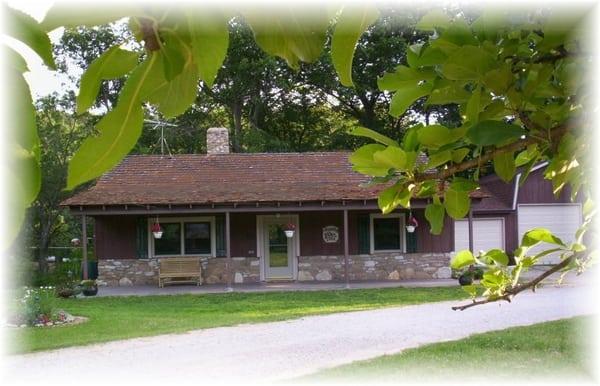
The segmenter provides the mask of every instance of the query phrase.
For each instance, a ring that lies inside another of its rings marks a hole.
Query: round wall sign
[[[327,226],[323,228],[322,232],[322,236],[325,243],[334,243],[338,242],[339,238],[339,228],[336,226]]]

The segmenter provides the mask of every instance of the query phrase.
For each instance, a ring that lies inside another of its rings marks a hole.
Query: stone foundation
[[[98,269],[99,273],[98,280],[101,284],[112,286],[151,285],[158,285],[158,261],[154,259],[100,259],[98,262]],[[255,258],[233,257],[232,262],[234,273],[234,283],[251,283],[258,282],[260,278],[259,258]],[[201,258],[202,270],[202,283],[212,284],[219,283],[227,283],[226,268],[226,258]]]
[[[451,277],[451,271],[449,267],[451,257],[451,253],[413,253],[409,254],[388,253],[369,255],[354,255],[349,257],[349,280],[381,280],[412,280],[445,279]],[[102,259],[98,261],[99,281],[110,286],[152,285],[158,285],[158,262],[154,259],[147,260],[133,259]],[[301,256],[298,260],[298,281],[344,281],[344,256]],[[255,257],[233,257],[232,261],[234,274],[233,282],[237,284],[246,283],[255,283],[260,281],[260,259]],[[227,283],[226,269],[226,258],[202,258],[202,282],[208,284]]]
[[[414,280],[443,279],[451,277],[451,271],[449,267],[451,257],[451,253],[413,253],[407,254],[388,253],[384,254],[362,255],[349,256],[349,280]],[[344,273],[344,256],[300,256],[298,266],[298,281],[340,281],[345,280]]]

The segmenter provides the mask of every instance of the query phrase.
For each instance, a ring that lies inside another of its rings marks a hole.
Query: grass
[[[590,341],[589,333],[593,320],[591,316],[562,320],[474,335],[468,338],[456,341],[432,344],[405,351],[399,354],[382,356],[371,360],[357,362],[325,370],[301,379],[312,382],[359,382],[368,379],[370,383],[426,381],[471,381],[475,379],[486,381],[493,377],[495,381],[504,378],[508,381],[538,380],[552,377],[555,382],[562,376],[568,376],[571,382],[575,378],[591,380],[588,369],[593,365],[586,355],[587,348],[585,343]]]
[[[467,298],[466,293],[458,287],[361,289],[350,290],[291,292],[213,294],[130,297],[112,297],[69,299],[58,299],[58,307],[74,315],[89,317],[88,322],[77,325],[48,328],[27,328],[11,330],[13,343],[9,351],[13,353],[29,352],[139,337],[182,332],[197,329],[298,318],[302,316],[361,310]]]

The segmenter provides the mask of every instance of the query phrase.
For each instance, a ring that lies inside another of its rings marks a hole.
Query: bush
[[[47,286],[38,288],[25,288],[23,295],[18,301],[18,306],[15,313],[10,321],[14,324],[25,324],[31,326],[38,324],[44,324],[52,321],[56,314],[56,295],[54,287]]]

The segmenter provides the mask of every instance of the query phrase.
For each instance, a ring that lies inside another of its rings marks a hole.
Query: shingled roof
[[[201,154],[176,155],[172,157],[153,155],[133,155],[126,158],[115,168],[101,177],[95,185],[64,201],[61,205],[70,206],[105,205],[200,204],[316,201],[363,200],[376,199],[382,185],[366,188],[362,186],[369,178],[352,170],[348,158],[351,152],[313,152],[309,153],[241,153],[205,155]],[[485,192],[474,192],[476,197]]]

